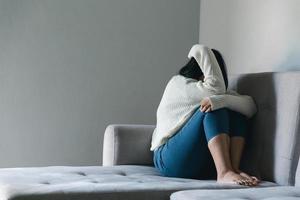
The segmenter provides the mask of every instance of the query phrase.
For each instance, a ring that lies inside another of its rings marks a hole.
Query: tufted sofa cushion
[[[214,190],[216,191],[208,190],[189,190],[176,192],[171,195],[170,199],[173,200],[230,200],[268,200],[300,200],[300,188],[289,186],[280,186],[282,187],[259,188],[244,189],[226,190]]]
[[[258,107],[258,112],[253,118],[249,137],[242,163],[242,167],[253,174],[260,175],[262,179],[275,182],[282,185],[294,185],[296,169],[300,152],[300,121],[299,117],[300,109],[300,71],[292,72],[274,72],[238,75],[230,77],[230,88],[235,89],[240,93],[249,95],[253,97]]]
[[[186,189],[210,189],[233,188],[244,188],[246,187],[235,185],[220,185],[212,180],[205,181],[201,180],[177,178],[172,178],[160,176],[159,172],[153,167],[149,166],[122,165],[122,166],[103,167],[101,166],[75,167],[64,167],[60,166],[50,167],[20,168],[0,169],[0,200],[66,200],[70,199],[75,200],[100,200],[98,199],[113,200],[127,199],[134,200],[138,199],[141,200],[168,199],[173,192]],[[264,182],[260,187],[274,186],[274,183]]]

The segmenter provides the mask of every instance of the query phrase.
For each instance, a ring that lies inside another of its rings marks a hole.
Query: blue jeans
[[[246,137],[248,126],[248,119],[243,115],[225,108],[220,109],[206,113],[201,112],[198,107],[195,112],[182,128],[170,138],[169,138],[167,142],[154,151],[153,159],[155,167],[159,170],[162,175],[172,177],[176,177],[198,179],[216,179],[216,171],[214,163],[207,144],[210,139],[222,133],[226,133],[231,137],[237,136]]]

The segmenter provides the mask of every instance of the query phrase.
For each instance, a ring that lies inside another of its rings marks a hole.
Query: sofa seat
[[[90,166],[78,167],[62,166],[40,167],[12,168],[8,168],[0,169],[0,200],[36,200],[34,199],[44,200],[48,199],[55,200],[65,200],[69,199],[76,200],[83,199],[87,200],[112,199],[128,199],[132,200],[137,199],[169,199],[171,194],[176,191],[190,189],[200,189],[245,188],[245,186],[234,185],[218,184],[213,180],[203,180],[175,178],[161,176],[157,170],[151,166],[125,165],[120,165],[116,166]],[[276,186],[276,184],[269,182],[263,182],[260,187]]]
[[[230,199],[239,200],[300,200],[300,188],[291,186],[281,186],[279,187],[257,188],[242,189],[230,190],[213,190],[215,191],[207,190],[189,190],[176,192],[171,195],[170,199],[173,200],[220,200],[218,199],[226,200]]]

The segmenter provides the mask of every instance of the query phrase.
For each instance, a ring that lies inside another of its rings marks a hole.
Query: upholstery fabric
[[[173,200],[229,200],[227,199],[234,200],[250,200],[248,199],[255,200],[300,200],[300,188],[289,186],[282,186],[280,187],[258,188],[243,189],[227,190],[188,190],[176,192],[171,195],[170,199]]]
[[[144,125],[122,124],[123,125],[116,124],[112,124],[107,127],[104,134],[103,151],[103,166],[108,166],[128,164],[143,165],[149,165],[154,166],[153,161],[153,152],[150,151],[150,147],[153,130],[155,129],[155,125]]]
[[[150,166],[122,165],[118,166],[107,167],[99,166],[75,167],[60,166],[28,168],[14,168],[0,169],[0,200],[66,200],[70,199],[75,200],[97,200],[101,199],[110,200],[118,200],[122,199],[139,200],[169,199],[171,193],[179,190],[188,189],[202,189],[241,188],[245,188],[245,186],[233,185],[221,185],[212,180],[203,181],[194,179],[172,178],[161,176],[155,168]],[[264,182],[260,187],[274,186],[274,183]]]
[[[300,150],[300,125],[299,121],[300,105],[300,71],[294,71],[292,72],[273,72],[233,75],[229,77],[229,89],[235,90],[241,94],[249,95],[253,97],[258,107],[258,111],[252,119],[251,129],[243,158],[241,164],[242,168],[249,172],[262,178],[262,179],[278,183],[282,185],[294,185],[295,181],[295,176]],[[148,148],[150,145],[152,133],[155,127],[150,125],[111,125],[107,130],[105,134],[105,140],[103,161],[104,165],[125,164],[148,164],[153,165],[152,160],[152,153]]]
[[[239,75],[230,77],[230,88],[237,90],[239,93],[249,95],[253,97],[258,107],[258,112],[252,119],[252,128],[242,163],[242,167],[255,174],[260,175],[263,180],[273,181],[281,185],[294,185],[296,169],[300,152],[300,130],[299,126],[300,96],[300,71],[295,72],[273,72]]]

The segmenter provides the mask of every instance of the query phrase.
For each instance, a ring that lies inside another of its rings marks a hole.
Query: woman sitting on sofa
[[[241,171],[239,167],[246,136],[247,132],[248,119],[256,113],[256,106],[251,96],[241,95],[231,90],[227,91],[228,81],[224,60],[219,52],[206,46],[202,45],[196,44],[191,49],[188,55],[189,61],[179,72],[179,74],[173,76],[168,82],[157,110],[157,124],[152,136],[151,151],[155,151],[153,159],[156,168],[165,176],[199,179],[208,179],[215,177],[219,183],[230,183],[251,186],[257,185],[260,181],[255,177],[247,174]]]

